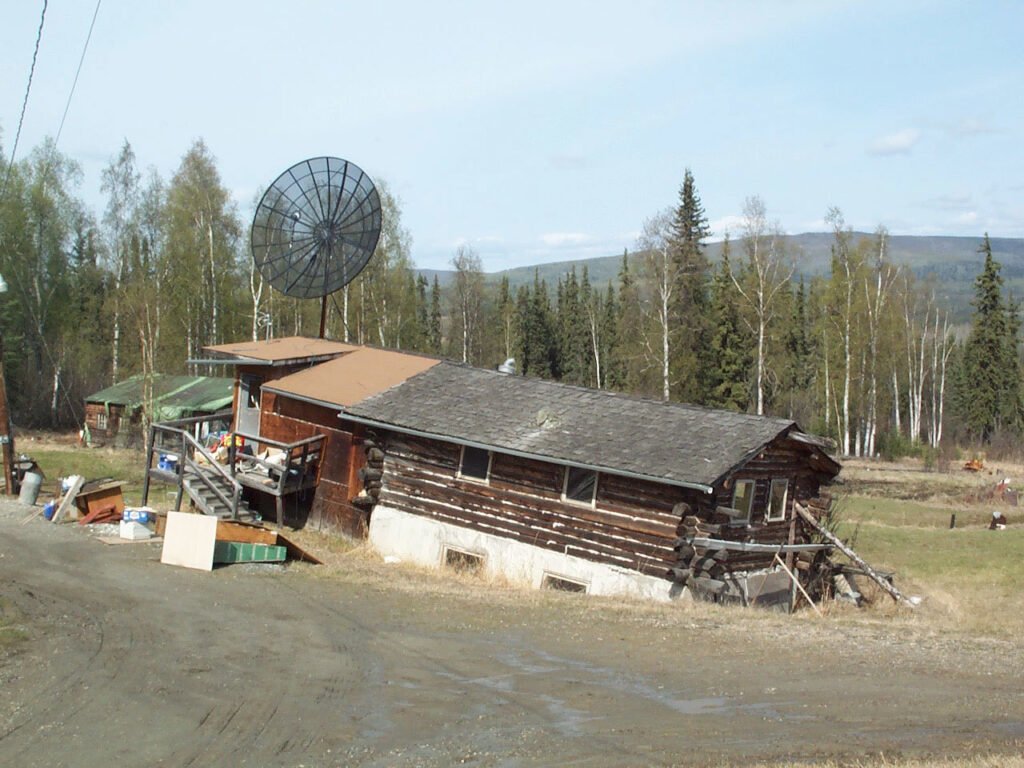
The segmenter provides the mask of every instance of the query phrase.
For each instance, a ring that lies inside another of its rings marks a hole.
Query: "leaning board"
[[[178,512],[168,512],[161,558],[161,563],[210,571],[213,567],[218,518],[211,516]]]

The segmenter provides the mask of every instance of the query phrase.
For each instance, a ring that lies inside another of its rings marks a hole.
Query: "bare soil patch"
[[[978,639],[892,607],[865,613],[835,609],[822,620],[809,613],[790,616],[682,603],[658,605],[531,590],[383,563],[367,550],[301,533],[302,543],[325,556],[327,566],[232,566],[204,574],[160,565],[154,544],[106,547],[74,525],[20,524],[26,508],[6,503],[0,506],[0,599],[26,635],[0,650],[0,765],[259,765],[354,766],[711,765],[787,764],[984,766],[1003,765],[1024,746],[1021,647],[1016,639]]]

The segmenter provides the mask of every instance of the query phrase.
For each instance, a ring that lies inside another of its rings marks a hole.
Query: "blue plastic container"
[[[56,501],[52,500],[44,505],[43,511],[43,515],[46,520],[51,520],[56,510]]]

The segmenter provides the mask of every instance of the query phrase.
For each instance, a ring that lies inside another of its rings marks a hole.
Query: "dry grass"
[[[820,768],[1024,768],[1024,757],[1017,755],[998,755],[991,754],[976,756],[939,758],[921,758],[913,759],[881,756],[839,761],[830,760],[822,762],[813,761],[750,764],[749,768],[805,768],[810,765]]]
[[[0,597],[0,653],[8,652],[29,639],[28,632],[24,625],[24,618],[20,612],[11,602]]]

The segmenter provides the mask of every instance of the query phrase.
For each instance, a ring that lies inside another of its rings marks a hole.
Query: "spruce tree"
[[[974,311],[970,333],[964,347],[956,401],[961,418],[969,434],[986,443],[998,428],[1017,428],[1021,421],[1020,365],[1018,356],[1019,336],[1019,318],[1016,305],[1003,299],[1001,267],[993,256],[987,232],[979,251],[985,255],[984,265],[975,282]]]
[[[672,395],[674,399],[686,402],[702,402],[707,394],[708,383],[705,371],[708,362],[712,331],[709,322],[709,300],[710,266],[705,253],[705,241],[710,233],[707,218],[696,188],[692,171],[687,167],[679,194],[679,201],[673,216],[671,246],[676,276],[672,312],[674,342],[671,366],[673,385]]]
[[[706,366],[708,390],[705,400],[708,405],[743,412],[749,407],[751,393],[750,376],[752,361],[750,335],[740,316],[737,293],[731,275],[729,256],[730,247],[728,237],[723,244],[722,261],[712,283],[710,315],[713,321],[709,359]]]
[[[796,401],[801,400],[806,401],[806,397],[810,390],[813,379],[814,364],[812,359],[813,351],[808,327],[806,290],[803,278],[801,278],[793,299],[793,307],[788,328],[785,337],[786,362],[783,377],[783,385],[788,395],[788,414],[791,419],[796,417]]]
[[[435,273],[431,291],[430,312],[428,326],[428,335],[429,351],[436,355],[440,355],[442,351],[442,334],[441,291],[437,275]]]

